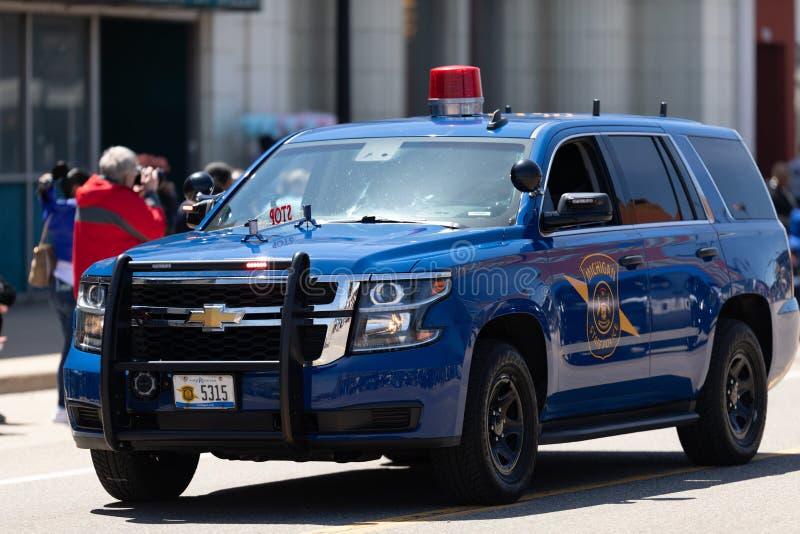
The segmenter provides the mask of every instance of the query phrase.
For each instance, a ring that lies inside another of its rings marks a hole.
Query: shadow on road
[[[168,503],[110,504],[91,513],[144,524],[311,524],[324,526],[373,521],[398,515],[423,512],[457,504],[446,500],[437,488],[429,465],[402,469],[371,468],[227,489],[201,496],[185,497]],[[537,461],[536,474],[529,493],[577,489],[552,496],[545,496],[500,509],[478,510],[468,515],[447,518],[452,521],[461,517],[506,518],[533,515],[599,505],[630,503],[637,500],[664,501],[688,500],[693,497],[668,497],[669,494],[800,471],[800,453],[767,457],[743,466],[707,469],[577,491],[578,487],[607,484],[611,481],[692,467],[682,453],[562,451],[542,451]]]

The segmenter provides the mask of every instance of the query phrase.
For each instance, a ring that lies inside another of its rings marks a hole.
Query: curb
[[[6,377],[0,377],[0,394],[16,393],[56,388],[57,384],[57,372],[30,374]]]
[[[35,356],[0,359],[0,394],[16,393],[57,388],[57,373],[60,357],[59,353],[50,355]]]

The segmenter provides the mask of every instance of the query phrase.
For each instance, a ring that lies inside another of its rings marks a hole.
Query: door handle
[[[718,255],[718,249],[715,247],[703,247],[696,250],[696,256],[701,259],[708,260],[712,259]]]
[[[641,255],[628,255],[620,258],[619,263],[620,265],[629,269],[634,269],[640,265],[644,264],[644,257]]]

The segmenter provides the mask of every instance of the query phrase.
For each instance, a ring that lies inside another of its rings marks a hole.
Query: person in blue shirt
[[[67,171],[68,167],[60,161],[51,172],[40,177],[37,191],[40,198],[44,224],[48,224],[48,238],[54,249],[57,260],[50,288],[51,301],[58,314],[64,339],[58,374],[58,404],[52,421],[66,424],[68,420],[64,405],[63,376],[63,366],[70,348],[72,332],[72,316],[76,304],[73,291],[74,281],[72,258],[74,224],[76,209],[75,191],[90,178],[87,173],[77,167]],[[57,184],[62,198],[57,197],[54,184]]]

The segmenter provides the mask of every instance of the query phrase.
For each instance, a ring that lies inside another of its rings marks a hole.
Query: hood
[[[290,225],[261,232],[267,241],[262,243],[241,241],[248,232],[243,228],[206,232],[197,231],[171,236],[135,247],[128,252],[133,260],[154,262],[274,259],[291,259],[295,252],[303,251],[309,254],[313,270],[322,274],[346,272],[359,273],[380,271],[395,272],[410,272],[420,260],[437,257],[437,268],[450,268],[454,261],[447,252],[458,247],[466,241],[475,246],[485,243],[503,241],[503,229],[448,229],[438,225],[416,224],[397,224],[327,223],[318,228],[307,230]],[[426,270],[430,266],[426,260]]]

